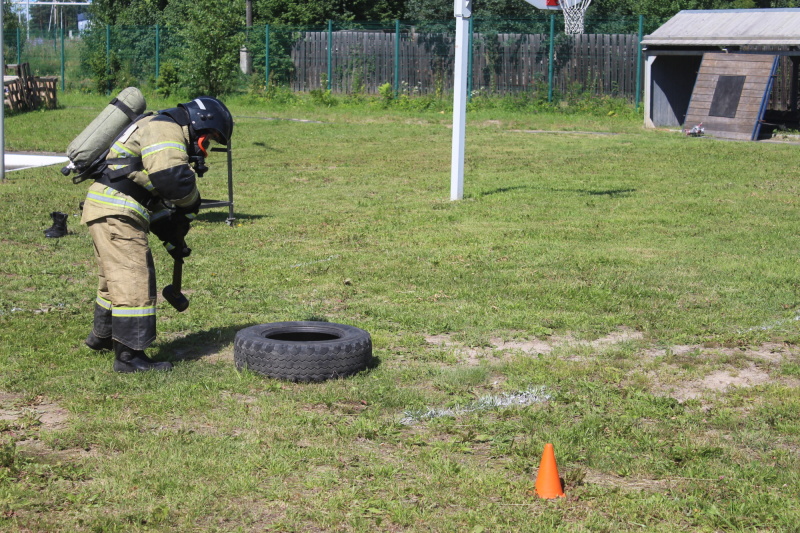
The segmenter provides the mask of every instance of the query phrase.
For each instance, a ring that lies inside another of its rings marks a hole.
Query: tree
[[[132,25],[154,25],[162,22],[163,12],[169,4],[168,0],[94,0],[90,8],[94,20],[101,25],[113,25],[117,24]]]
[[[177,66],[182,84],[188,90],[191,97],[202,95],[219,96],[231,91],[238,83],[238,53],[244,41],[244,1],[195,0],[180,5],[170,4],[163,15],[168,26],[176,29],[181,42],[180,55],[172,59]]]
[[[18,52],[21,53],[21,50],[17,51],[17,42],[16,38],[11,36],[16,36],[18,29],[22,29],[22,27],[16,13],[13,11],[12,4],[7,0],[3,1],[3,23],[4,39],[7,44],[3,47],[5,64],[16,63]],[[20,48],[24,46],[24,42],[20,42]]]
[[[315,0],[308,0],[301,2],[294,0],[254,0],[253,4],[254,20],[260,23],[295,25],[323,25],[328,19],[342,22],[363,21],[375,22],[392,20],[400,17],[403,13],[406,0],[335,0],[331,1]]]

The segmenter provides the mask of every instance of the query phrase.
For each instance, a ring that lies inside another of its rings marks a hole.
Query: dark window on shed
[[[711,116],[730,118],[735,118],[746,77],[747,76],[719,76],[710,107],[709,114]]]

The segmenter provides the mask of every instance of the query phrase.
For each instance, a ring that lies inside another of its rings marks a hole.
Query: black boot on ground
[[[91,349],[97,351],[109,351],[115,348],[111,337],[107,337],[103,338],[95,335],[94,331],[92,331],[85,340],[85,344]]]
[[[53,225],[44,231],[45,236],[49,238],[59,238],[68,234],[67,225],[68,214],[61,212],[52,212],[51,216],[53,220]]]
[[[122,373],[130,373],[148,371],[152,370],[157,371],[167,371],[172,369],[173,365],[168,362],[158,362],[154,361],[145,355],[144,351],[138,350],[134,350],[118,342],[114,341],[115,359],[113,366],[114,371]]]

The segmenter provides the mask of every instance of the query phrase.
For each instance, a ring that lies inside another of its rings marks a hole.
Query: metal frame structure
[[[228,200],[201,199],[200,209],[224,207],[228,207],[228,217],[225,224],[232,226],[235,219],[234,214],[233,185],[232,154],[230,140],[228,144],[225,148],[219,147],[212,147],[211,152],[224,152],[228,155],[226,156],[227,164],[227,176]]]

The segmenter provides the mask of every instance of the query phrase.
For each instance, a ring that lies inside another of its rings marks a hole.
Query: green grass
[[[91,238],[76,217],[86,186],[75,186],[54,167],[9,173],[0,188],[0,225],[0,529],[11,531],[518,531],[797,531],[800,416],[798,333],[797,147],[789,144],[727,142],[644,129],[631,113],[585,115],[478,108],[469,113],[464,201],[449,202],[451,117],[448,110],[383,108],[368,101],[323,108],[301,99],[279,105],[244,97],[229,102],[237,123],[234,137],[235,225],[225,225],[226,210],[204,211],[187,238],[194,252],[184,268],[184,289],[192,304],[182,315],[160,303],[158,339],[150,355],[177,363],[172,374],[120,375],[111,371],[111,356],[91,353],[81,342],[89,330],[95,285]],[[235,331],[256,323],[308,319],[347,323],[370,331],[379,364],[354,378],[317,384],[287,384],[233,369],[232,354]],[[12,115],[6,118],[7,150],[60,151],[102,108],[108,98],[67,94],[59,110]],[[543,386],[551,397],[547,402],[400,423],[407,413],[469,406],[482,397]],[[532,492],[544,443],[554,442],[567,499],[539,501]],[[205,197],[225,198],[224,160],[218,153],[201,185]],[[53,210],[69,212],[69,237],[43,238]],[[160,286],[170,281],[171,260],[154,240]],[[741,386],[726,389],[715,384],[722,376]],[[169,107],[176,102],[151,100],[150,109]],[[533,130],[606,133],[537,133]]]

